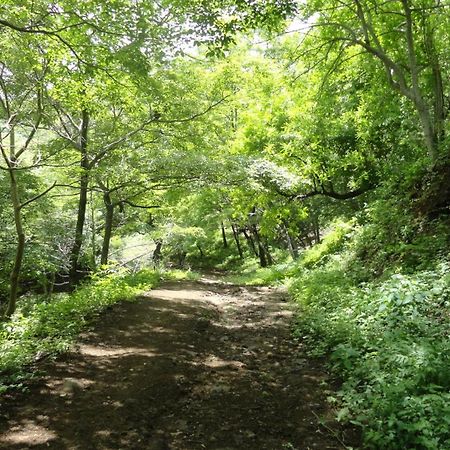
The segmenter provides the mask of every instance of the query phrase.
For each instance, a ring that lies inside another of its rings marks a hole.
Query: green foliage
[[[383,197],[372,202],[359,214],[359,219],[364,225],[358,229],[351,244],[351,249],[356,256],[351,263],[353,273],[359,272],[362,280],[368,280],[396,270],[407,271],[423,270],[433,266],[437,258],[445,258],[450,244],[450,236],[447,231],[449,226],[448,219],[429,221],[415,215],[414,204],[406,198],[397,198],[392,192],[395,186],[390,186],[383,195]],[[363,264],[364,270],[360,270]]]
[[[200,280],[201,274],[197,272],[189,270],[182,270],[172,269],[165,271],[160,271],[160,276],[162,280],[173,281],[177,281],[186,280],[195,281]]]
[[[287,262],[278,263],[266,268],[259,267],[257,261],[253,259],[247,259],[239,268],[236,272],[224,277],[225,280],[234,284],[243,285],[260,286],[281,284],[285,277],[288,269],[292,267],[292,263],[289,259]]]
[[[297,268],[294,279],[289,280],[290,292],[300,306],[296,334],[308,343],[311,354],[318,356],[330,355],[332,369],[344,382],[336,397],[330,399],[340,407],[338,418],[362,427],[367,447],[375,448],[401,449],[405,448],[436,449],[447,448],[450,444],[450,339],[450,262],[444,259],[425,270],[408,273],[395,273],[374,281],[359,284],[360,271],[354,271],[355,261],[351,261],[354,244],[350,242],[333,255],[327,254],[322,247],[320,261],[326,261],[314,267]]]
[[[447,236],[439,226],[427,231],[436,241],[431,252],[423,251],[424,255],[442,252],[440,259],[433,261],[429,257],[418,264],[403,252],[401,231],[408,220],[400,220],[394,224],[384,215],[361,227],[354,222],[336,221],[318,245],[303,251],[298,260],[260,270],[255,263],[245,262],[239,274],[228,278],[232,282],[250,284],[277,284],[283,281],[300,307],[295,334],[306,343],[312,357],[328,356],[332,370],[342,383],[341,388],[330,400],[338,409],[338,421],[348,421],[362,428],[366,447],[396,449],[411,448],[436,450],[450,446],[450,339],[450,262],[443,252]],[[388,258],[382,255],[374,263],[375,268],[384,261],[383,277],[378,278],[365,257],[373,257],[373,248],[390,253]],[[415,233],[410,245],[415,248],[423,243],[433,244],[427,234]],[[377,236],[367,237],[376,230]],[[374,209],[383,209],[381,204]]]
[[[0,391],[12,386],[19,384],[21,379],[28,374],[27,370],[31,367],[35,358],[41,355],[55,355],[68,349],[81,330],[101,312],[118,301],[126,300],[131,301],[139,294],[155,285],[161,277],[156,271],[144,270],[135,274],[130,274],[124,271],[108,275],[100,274],[93,276],[91,281],[81,286],[73,294],[58,294],[50,298],[29,297],[20,301],[20,307],[11,320],[0,324]]]
[[[338,251],[343,245],[353,228],[353,223],[351,222],[338,221],[330,225],[331,231],[327,233],[320,243],[303,252],[300,264],[301,268],[311,268],[324,263],[328,256]]]
[[[363,0],[346,4],[336,0],[281,0],[232,2],[228,0],[144,2],[139,7],[127,0],[78,2],[61,0],[55,8],[42,0],[21,2],[5,0],[0,7],[2,60],[0,64],[0,139],[2,166],[0,172],[0,299],[3,303],[8,292],[17,232],[23,227],[26,245],[20,272],[20,309],[11,321],[0,325],[0,368],[5,384],[20,384],[21,370],[38,354],[54,354],[67,348],[86,322],[115,301],[131,298],[163,277],[167,279],[197,279],[198,273],[179,271],[159,274],[147,269],[134,274],[98,275],[71,295],[37,296],[31,292],[50,290],[54,276],[68,273],[77,217],[76,195],[83,174],[87,178],[88,206],[77,261],[82,268],[96,269],[101,251],[112,237],[110,260],[118,259],[136,270],[155,256],[155,263],[233,269],[232,282],[250,284],[286,283],[303,310],[297,327],[315,355],[331,355],[332,366],[344,381],[336,401],[341,407],[338,417],[364,427],[367,444],[376,448],[445,448],[449,446],[448,284],[449,214],[449,102],[449,42],[450,16],[446,2],[419,1],[385,2]],[[306,33],[287,33],[262,45],[241,41],[233,50],[231,44],[252,27],[278,31],[293,13]],[[17,175],[19,204],[9,197],[11,174]],[[260,264],[275,262],[269,268],[259,268],[255,254],[267,249],[272,258],[261,258]],[[87,146],[80,145],[80,122],[87,127]],[[193,47],[202,43],[215,44],[207,50]],[[225,54],[227,59],[208,58],[208,54]],[[55,181],[59,185],[41,197]]]

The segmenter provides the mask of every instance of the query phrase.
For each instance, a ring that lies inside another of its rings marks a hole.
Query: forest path
[[[303,354],[301,346],[291,335],[292,306],[285,302],[283,293],[275,289],[232,286],[210,278],[204,278],[198,282],[169,282],[149,292],[135,302],[118,304],[99,318],[89,331],[83,334],[74,350],[56,360],[43,363],[45,375],[24,394],[14,394],[5,400],[0,408],[0,449],[97,449],[199,450],[264,449],[270,450],[295,449],[338,449],[343,448],[327,427],[319,424],[318,417],[330,416],[324,398],[325,374]]]

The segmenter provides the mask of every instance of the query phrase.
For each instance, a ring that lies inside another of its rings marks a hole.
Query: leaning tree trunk
[[[288,250],[293,260],[296,260],[298,257],[298,252],[296,246],[293,241],[292,237],[289,231],[287,222],[283,220],[282,228],[285,235]]]
[[[259,255],[252,237],[248,234],[245,228],[241,230],[247,242],[250,249],[254,254],[257,258]]]
[[[25,244],[25,235],[23,227],[21,212],[21,208],[17,183],[15,175],[15,168],[11,165],[9,168],[11,197],[13,208],[15,225],[17,237],[17,242],[16,253],[13,267],[10,276],[10,291],[8,305],[5,313],[5,317],[9,317],[15,312],[18,292],[19,284],[19,278],[24,254]],[[14,160],[10,163],[14,165]]]
[[[243,259],[243,253],[240,242],[239,237],[238,231],[237,230],[235,224],[231,223],[231,227],[232,229],[233,235],[236,245],[240,259]]]
[[[221,222],[221,228],[223,244],[223,248],[226,249],[228,248],[228,242],[227,240],[225,228],[223,222]]]
[[[103,242],[102,246],[101,259],[101,265],[105,265],[108,264],[109,250],[112,233],[113,222],[114,214],[114,205],[111,200],[110,193],[106,191],[103,196],[104,202],[106,208],[105,221]]]
[[[257,226],[253,224],[250,228],[258,249],[258,253],[260,264],[260,266],[264,268],[268,266],[268,261],[266,253],[266,251],[262,242],[261,241],[257,228]]]
[[[82,171],[80,181],[80,191],[74,241],[70,254],[70,259],[69,282],[72,286],[78,282],[79,278],[79,260],[83,239],[83,231],[85,222],[86,214],[89,179],[89,172],[88,147],[87,149],[88,139],[89,115],[87,111],[83,109],[82,113],[81,136],[80,143],[81,161],[80,165]]]

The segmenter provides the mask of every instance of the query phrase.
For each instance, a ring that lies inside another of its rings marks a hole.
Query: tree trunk
[[[285,235],[288,250],[293,260],[296,260],[298,257],[298,252],[296,246],[294,245],[293,240],[289,232],[289,230],[286,222],[283,222],[283,231]]]
[[[226,235],[225,228],[223,222],[221,224],[221,228],[223,244],[223,248],[226,249],[228,248],[228,244]]]
[[[432,31],[427,31],[425,40],[426,44],[426,49],[432,70],[432,80],[434,103],[433,107],[434,111],[434,133],[436,137],[438,150],[439,152],[441,143],[445,140],[445,121],[447,116],[441,68],[440,64],[434,44]]]
[[[163,243],[161,240],[157,240],[159,241],[155,241],[156,245],[152,258],[154,266],[156,267],[160,264],[161,258],[161,250]]]
[[[112,233],[113,220],[114,214],[114,205],[111,200],[110,193],[106,191],[103,196],[104,203],[106,208],[105,220],[104,233],[101,256],[101,265],[105,265],[108,264],[109,250]]]
[[[267,241],[263,244],[263,245],[266,256],[266,258],[268,266],[269,266],[273,265],[274,261],[271,254],[269,249],[269,245]]]
[[[91,191],[90,199],[91,215],[91,240],[92,262],[92,267],[95,272],[97,268],[97,261],[96,254],[97,256],[96,235],[96,231],[95,210],[93,200],[93,192]]]
[[[10,181],[10,189],[13,208],[15,225],[17,237],[17,242],[16,253],[13,268],[10,275],[10,291],[8,305],[5,314],[6,317],[10,317],[15,312],[18,292],[19,285],[19,281],[25,246],[25,234],[23,228],[20,203],[17,183],[14,170],[16,170],[11,165],[9,169]],[[13,160],[10,164],[14,164]]]
[[[74,242],[70,254],[70,259],[69,282],[72,286],[76,284],[80,278],[79,273],[79,260],[83,238],[83,232],[86,215],[87,199],[89,180],[89,175],[88,146],[88,138],[89,116],[87,111],[83,109],[82,114],[81,134],[80,143],[81,161],[80,165],[82,171],[80,179],[80,193],[78,205],[77,220],[76,225]]]
[[[268,266],[268,262],[266,256],[265,250],[261,242],[258,242],[258,249],[260,265],[263,269],[264,268]]]
[[[308,245],[305,239],[305,236],[300,234],[298,234],[296,238],[303,249],[307,249]]]
[[[178,260],[179,268],[182,269],[184,268],[184,266],[187,254],[187,253],[183,251],[178,253]]]
[[[264,268],[268,266],[268,262],[267,258],[266,251],[261,241],[256,225],[252,224],[250,227],[253,236],[256,243],[258,249],[258,253],[260,264],[260,266]]]
[[[53,271],[47,276],[45,291],[45,295],[50,298],[52,296],[54,288],[55,283],[56,275],[55,271]]]
[[[259,256],[254,242],[253,239],[247,232],[244,227],[244,229],[242,231],[243,234],[246,239],[250,249],[254,254],[257,258]]]
[[[312,222],[314,238],[315,243],[318,244],[321,242],[320,231],[320,227],[318,217],[314,215],[312,218]]]
[[[405,19],[405,30],[410,72],[411,74],[411,88],[413,100],[421,123],[428,154],[433,163],[437,157],[437,144],[438,144],[431,115],[421,90],[419,80],[420,67],[416,56],[416,52],[414,40],[414,26],[411,8],[409,0],[401,0],[403,7]]]
[[[370,13],[366,13],[358,0],[355,0],[357,15],[364,35],[364,40],[349,38],[355,43],[363,47],[367,52],[381,61],[386,71],[390,85],[413,103],[419,119],[427,152],[432,164],[437,160],[440,136],[438,135],[440,124],[436,121],[437,117],[433,118],[425,96],[421,88],[419,76],[423,69],[423,62],[418,60],[414,34],[415,25],[413,14],[413,8],[410,0],[402,0],[406,46],[409,65],[396,63],[388,54],[383,47],[371,22]],[[411,76],[411,87],[407,83],[407,76]],[[432,67],[433,76],[437,82],[435,68]]]
[[[233,234],[233,235],[236,245],[238,252],[240,258],[243,259],[243,254],[239,239],[239,235],[237,231],[236,226],[232,223],[231,222],[231,226]]]

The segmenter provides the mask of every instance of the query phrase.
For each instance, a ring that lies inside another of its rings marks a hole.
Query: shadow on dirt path
[[[46,375],[25,394],[13,394],[3,400],[0,409],[0,449],[76,449],[83,450],[124,449],[172,450],[292,449],[344,449],[337,434],[320,424],[317,417],[330,417],[324,398],[325,374],[303,355],[301,345],[290,336],[291,307],[284,301],[283,293],[269,288],[247,288],[228,285],[213,279],[204,278],[199,282],[166,283],[132,303],[118,304],[99,319],[91,330],[83,334],[74,350],[53,362],[49,361],[42,365]],[[327,426],[335,427],[331,420]]]

